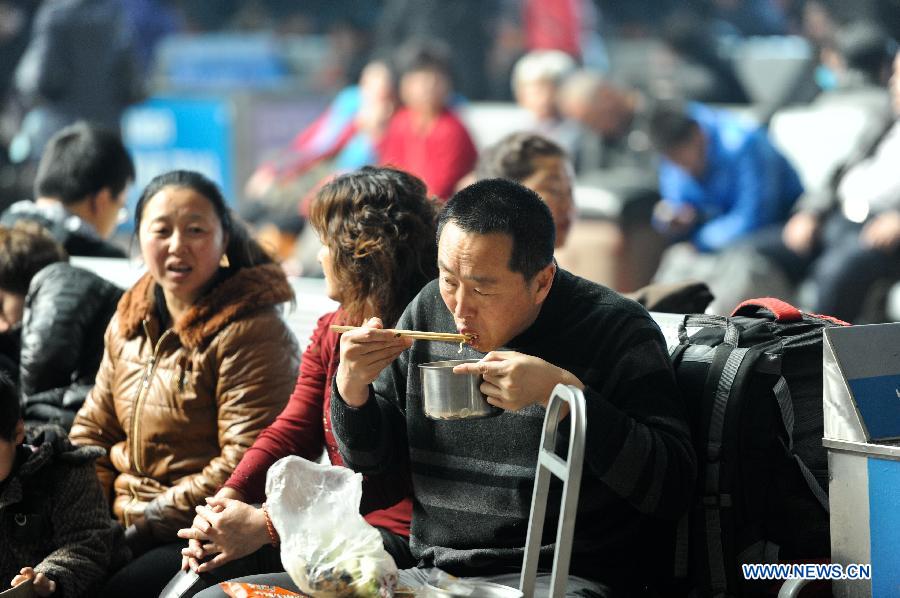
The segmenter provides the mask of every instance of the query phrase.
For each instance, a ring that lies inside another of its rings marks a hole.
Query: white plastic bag
[[[391,556],[385,551],[380,533],[366,522],[358,512],[362,493],[362,476],[344,467],[317,464],[296,456],[279,459],[268,471],[266,486],[267,503],[273,524],[281,539],[281,559],[286,571],[301,591],[317,598],[342,598],[346,597],[391,598],[397,581],[397,568]]]

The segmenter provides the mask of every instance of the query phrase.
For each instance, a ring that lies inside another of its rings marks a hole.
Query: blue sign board
[[[226,199],[233,204],[235,199],[234,176],[234,135],[235,123],[232,104],[228,99],[211,97],[197,98],[169,97],[162,96],[153,98],[127,111],[123,123],[124,140],[135,162],[136,170],[135,188],[129,200],[129,206],[132,211],[139,193],[153,177],[168,171],[178,169],[195,170],[201,172],[219,185]]]
[[[848,383],[871,442],[900,438],[900,375],[896,374],[853,379],[849,379]]]

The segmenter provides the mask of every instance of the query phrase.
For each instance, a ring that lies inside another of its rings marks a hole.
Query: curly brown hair
[[[389,326],[395,323],[408,303],[425,284],[437,276],[436,255],[436,204],[427,197],[425,184],[415,176],[396,169],[368,167],[337,177],[319,191],[311,207],[309,221],[331,254],[334,276],[342,294],[341,302],[350,323],[361,323],[366,316],[377,315]],[[374,308],[375,314],[365,313],[368,308]]]
[[[22,220],[10,227],[0,225],[0,288],[9,292],[26,295],[32,279],[39,271],[50,264],[62,261],[68,261],[68,256],[62,246],[52,237],[48,231],[35,222]]]

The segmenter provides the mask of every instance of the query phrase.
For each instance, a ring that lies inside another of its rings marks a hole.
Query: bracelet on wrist
[[[263,513],[267,531],[271,544],[276,547],[280,545],[280,538],[273,524],[269,513],[267,504],[263,503],[261,507]]]

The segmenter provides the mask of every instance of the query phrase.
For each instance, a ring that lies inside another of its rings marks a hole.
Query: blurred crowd
[[[632,583],[641,527],[658,517],[675,521],[689,501],[695,464],[662,340],[644,310],[727,313],[743,299],[771,295],[852,323],[886,321],[900,275],[900,7],[896,0],[649,0],[622,2],[598,0],[264,0],[0,0],[0,534],[24,540],[0,551],[0,573],[33,583],[38,595],[156,595],[177,571],[197,573],[193,592],[212,597],[217,580],[280,571],[277,533],[263,504],[266,471],[280,456],[327,457],[367,473],[361,510],[399,566],[427,562],[472,574],[481,558],[500,569],[520,558],[523,512],[483,478],[527,468],[540,435],[532,415],[488,439],[474,433],[461,455],[442,461],[457,437],[428,437],[418,409],[406,409],[406,384],[416,396],[416,360],[446,359],[438,349],[398,358],[411,345],[378,329],[400,323],[466,333],[464,311],[474,323],[466,355],[476,357],[506,346],[481,373],[496,382],[498,407],[518,412],[545,403],[548,379],[604,390],[590,405],[618,441],[598,443],[588,471],[617,470],[616,475],[586,477],[588,493],[605,506],[582,516],[581,569],[594,596]],[[234,198],[189,165],[149,176],[131,211],[127,199],[140,174],[119,127],[125,110],[153,96],[159,49],[168,38],[223,33],[324,39],[328,49],[311,85],[329,104],[311,123],[279,123],[293,132],[290,143],[259,156]],[[304,355],[278,309],[293,298],[289,275],[320,276],[339,309],[322,317]],[[452,516],[426,501],[467,500],[470,487],[447,482],[448,493],[409,484],[409,468],[459,468],[489,505],[469,511],[471,536],[460,540]],[[124,258],[138,253],[147,270],[130,290],[68,263],[70,256]],[[489,101],[518,116],[517,125],[486,142],[471,114]],[[389,373],[400,411],[369,388],[383,369]],[[606,277],[598,263],[632,269],[631,277]],[[393,445],[408,434],[412,442],[437,442],[438,449]],[[130,244],[115,233],[128,220],[136,233]],[[363,325],[340,340],[331,324]],[[528,479],[516,485],[516,500],[530,501]],[[617,206],[597,211],[588,199],[599,195]],[[609,556],[596,580],[590,558]],[[497,276],[475,276],[470,295],[468,273],[483,268]],[[521,453],[499,445],[522,435]]]
[[[176,35],[258,34],[326,40],[327,50],[310,87],[332,102],[312,123],[299,124],[290,144],[252,157],[257,165],[230,200],[291,274],[322,275],[315,258],[318,243],[306,223],[310,198],[329,177],[370,164],[393,165],[419,176],[439,202],[486,172],[536,185],[557,216],[559,261],[578,273],[628,292],[648,282],[703,281],[713,289],[712,311],[724,313],[747,295],[773,294],[851,321],[882,321],[895,273],[897,199],[890,171],[894,115],[889,89],[900,10],[891,0],[844,3],[827,0],[667,0],[620,3],[599,0],[411,2],[401,0],[313,2],[195,2],[187,0],[72,0],[50,2],[0,1],[3,16],[0,142],[0,205],[26,210],[41,153],[54,132],[81,119],[117,131],[123,111],[153,94],[160,44]],[[612,194],[620,206],[613,218],[627,248],[612,256],[633,274],[609,277],[599,253],[605,230],[590,224],[580,196],[592,189]],[[522,116],[512,133],[539,134],[543,142],[512,136],[485,148],[484,133],[466,116],[487,102],[504,102]],[[837,121],[845,123],[823,143],[821,131]]]

